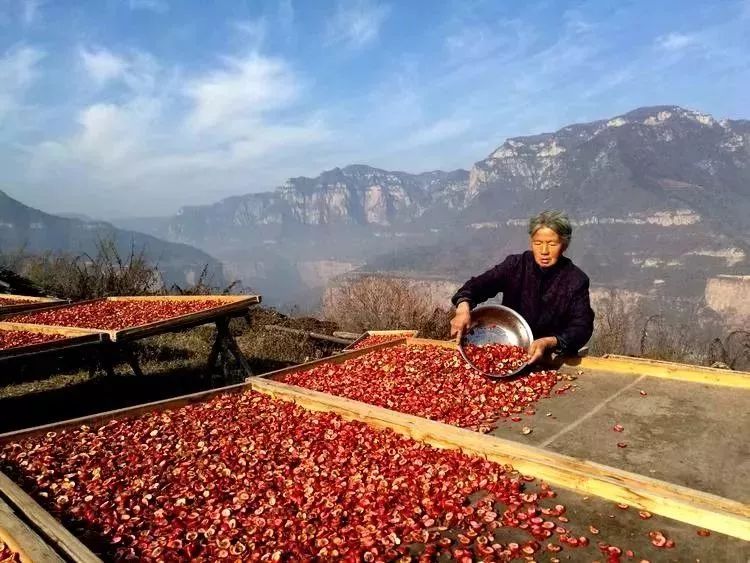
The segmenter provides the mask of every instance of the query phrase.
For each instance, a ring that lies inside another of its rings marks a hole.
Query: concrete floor
[[[750,543],[713,532],[707,537],[699,536],[695,527],[656,515],[645,521],[638,516],[638,510],[633,508],[621,509],[615,504],[595,496],[584,497],[577,493],[553,487],[558,494],[554,501],[566,506],[566,514],[570,519],[571,532],[587,536],[591,543],[588,547],[567,549],[557,554],[535,555],[535,561],[546,561],[555,556],[562,561],[587,562],[599,561],[604,563],[608,560],[595,545],[601,541],[620,547],[623,551],[622,562],[646,560],[652,563],[670,562],[747,563],[750,559]],[[649,532],[657,530],[675,541],[676,545],[673,549],[656,548],[650,543]],[[599,534],[593,536],[588,529],[589,524],[599,529]],[[634,552],[634,558],[630,559],[623,555],[628,548]]]
[[[750,425],[750,391],[727,387],[689,383],[659,378],[585,371],[572,382],[573,388],[564,395],[553,395],[537,404],[536,415],[522,415],[522,422],[503,422],[493,434],[575,457],[592,461],[743,502],[750,502],[750,441],[747,436]],[[525,425],[533,429],[531,434],[523,435],[521,430]],[[623,432],[612,431],[617,422],[625,428]],[[626,442],[627,448],[618,447],[617,442]],[[639,394],[640,389],[646,391],[646,397]]]

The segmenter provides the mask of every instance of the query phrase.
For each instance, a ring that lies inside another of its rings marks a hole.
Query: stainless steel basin
[[[533,341],[533,334],[528,324],[522,316],[510,308],[500,305],[487,305],[474,309],[471,313],[471,327],[463,336],[459,345],[459,350],[464,360],[474,368],[492,378],[512,377],[525,368],[526,364],[514,372],[506,374],[495,374],[483,372],[470,361],[464,351],[464,344],[473,344],[479,346],[490,344],[500,344],[513,345],[528,348]]]

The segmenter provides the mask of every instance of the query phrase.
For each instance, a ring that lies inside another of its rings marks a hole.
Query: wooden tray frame
[[[4,300],[0,300],[0,315],[11,314],[46,308],[55,304],[68,304],[68,301],[56,298],[48,297],[27,296],[18,294],[2,294],[2,297],[27,300],[32,302],[24,302],[20,303],[3,305],[3,303],[8,303]]]
[[[46,353],[65,351],[75,348],[97,345],[109,339],[107,333],[98,330],[18,323],[0,322],[0,330],[8,330],[39,333],[58,334],[66,336],[66,338],[52,341],[4,349],[0,349],[0,362],[4,360],[26,358]]]
[[[352,342],[343,349],[345,351],[353,350],[356,345],[370,336],[403,335],[403,341],[401,338],[392,340],[396,343],[403,343],[409,338],[414,338],[418,336],[418,330],[406,329],[402,330],[369,330],[359,336],[356,340]]]
[[[69,328],[82,328],[106,333],[113,342],[127,342],[167,332],[190,328],[211,322],[220,317],[242,316],[247,313],[247,309],[251,306],[261,302],[261,297],[257,295],[202,295],[200,296],[143,296],[109,297],[51,306],[34,310],[34,313],[91,303],[103,301],[149,301],[165,300],[170,301],[210,299],[224,301],[224,305],[198,312],[153,322],[138,326],[115,330],[108,330],[83,327],[65,327]],[[0,317],[1,320],[6,316],[4,312]],[[36,326],[54,326],[52,325],[32,325]]]
[[[83,424],[98,425],[115,418],[136,416],[150,412],[157,412],[203,401],[221,393],[239,393],[252,389],[280,400],[293,401],[308,410],[334,412],[349,420],[358,420],[379,428],[389,428],[401,434],[437,447],[457,449],[501,463],[511,463],[517,470],[583,494],[592,494],[616,502],[620,502],[696,526],[750,541],[750,506],[736,501],[629,472],[492,436],[354,401],[278,382],[283,376],[326,363],[338,363],[370,353],[375,350],[398,345],[401,341],[389,341],[378,345],[271,372],[262,377],[250,377],[244,383],[70,420],[7,433],[0,436],[1,445],[53,430],[58,431]],[[36,521],[43,520],[47,537],[63,538],[64,542],[54,540],[57,547],[75,560],[96,561],[95,556],[79,542],[71,542],[71,534],[4,474],[0,473],[0,495],[12,491],[13,503]],[[429,340],[411,338],[407,344],[431,344]],[[434,345],[450,348],[455,346],[448,342],[434,341]]]
[[[0,497],[0,540],[9,546],[11,550],[19,554],[22,563],[62,563],[63,559],[37,534],[23,522],[7,503]]]

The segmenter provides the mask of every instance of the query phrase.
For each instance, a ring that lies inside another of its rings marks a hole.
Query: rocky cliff
[[[320,281],[367,261],[364,269],[462,279],[495,263],[508,253],[524,249],[527,243],[525,227],[529,215],[542,209],[559,208],[568,211],[577,227],[570,253],[599,283],[648,292],[653,291],[696,296],[703,295],[706,279],[717,273],[746,274],[750,247],[750,120],[726,120],[675,106],[646,107],[604,120],[567,126],[555,132],[508,139],[468,171],[407,174],[358,165],[326,171],[316,178],[292,178],[274,191],[233,197],[209,206],[184,207],[178,215],[158,221],[133,222],[126,224],[168,239],[197,245],[223,260],[236,273],[250,275],[244,281],[271,295],[282,285],[310,287],[301,277]]]

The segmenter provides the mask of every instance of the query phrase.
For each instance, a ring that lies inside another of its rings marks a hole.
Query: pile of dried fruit
[[[21,563],[20,554],[12,550],[10,546],[0,540],[0,562],[5,563]]]
[[[7,319],[14,322],[59,326],[80,327],[104,330],[119,330],[198,312],[224,305],[224,300],[197,298],[188,300],[166,300],[100,301],[79,304],[43,311],[15,315]]]
[[[427,345],[396,345],[336,364],[321,364],[308,370],[285,375],[283,382],[360,401],[394,410],[487,433],[500,418],[521,419],[516,415],[525,412],[533,415],[533,406],[540,398],[548,396],[555,384],[563,377],[552,371],[539,371],[508,381],[492,381],[467,365],[457,350]]]
[[[105,559],[151,561],[240,559],[268,554],[265,560],[310,561],[313,557],[351,561],[382,561],[420,555],[431,561],[439,553],[451,554],[459,562],[484,557],[503,560],[589,544],[589,540],[566,527],[565,506],[544,503],[556,495],[545,483],[532,487],[533,478],[520,475],[511,468],[452,450],[439,450],[389,431],[376,430],[360,422],[346,422],[333,413],[311,413],[296,405],[251,392],[221,395],[179,409],[108,422],[100,427],[80,427],[44,434],[6,445],[0,452],[0,467]],[[500,541],[494,532],[500,528],[504,539]]]
[[[530,359],[524,348],[518,346],[499,344],[491,344],[479,346],[472,344],[467,344],[462,347],[465,354],[468,359],[476,368],[485,373],[496,375],[503,375],[515,372],[527,364]]]
[[[60,340],[66,338],[64,335],[22,331],[0,329],[0,350],[8,349],[10,348]]]
[[[379,344],[409,337],[412,333],[407,333],[383,335],[370,335],[361,340],[349,348],[352,350],[373,346]]]

